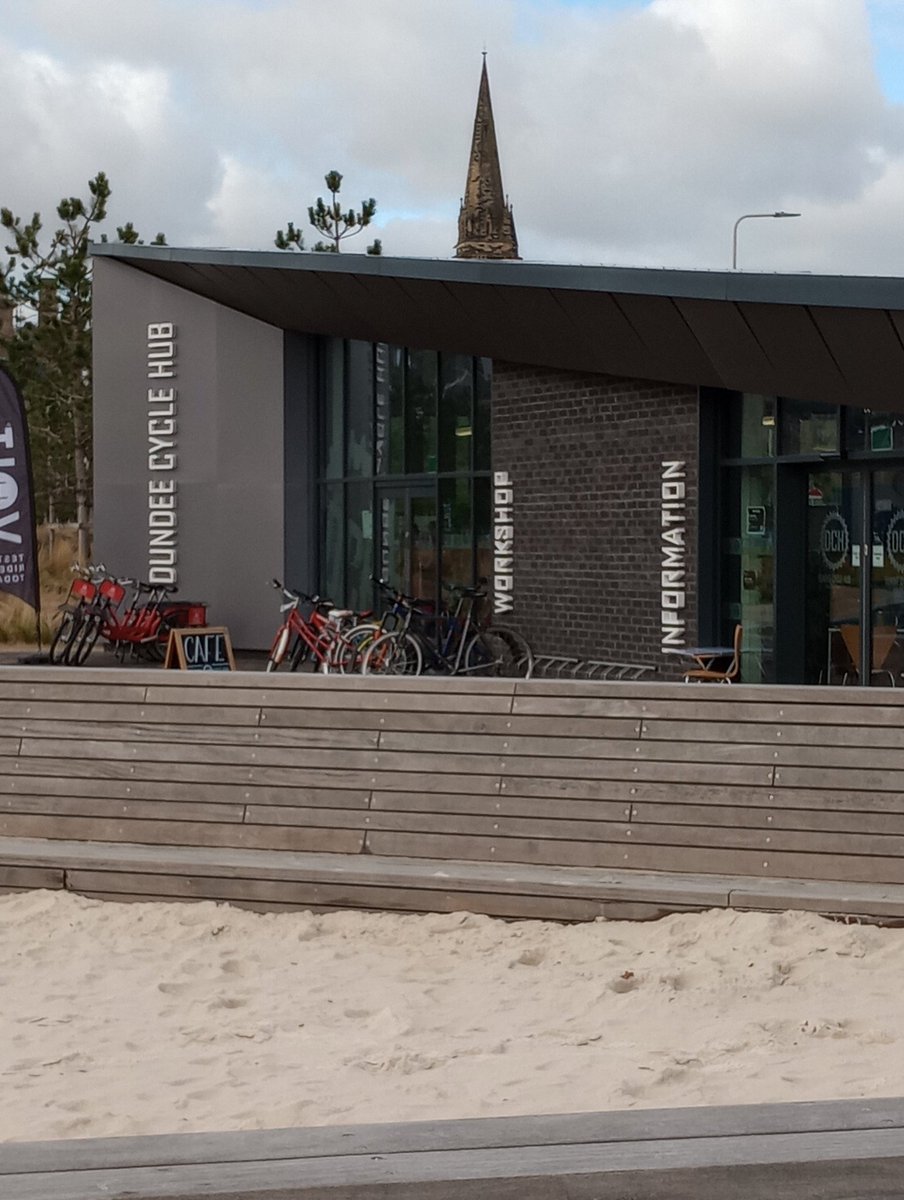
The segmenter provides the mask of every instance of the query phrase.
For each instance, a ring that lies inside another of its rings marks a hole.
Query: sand
[[[654,923],[598,922],[569,926],[534,921],[510,923],[474,915],[254,913],[216,904],[113,904],[54,891],[0,896],[0,1140],[25,1140],[713,1104],[863,1097],[904,1094],[901,998],[904,987],[904,930],[834,923],[810,914],[678,914]]]

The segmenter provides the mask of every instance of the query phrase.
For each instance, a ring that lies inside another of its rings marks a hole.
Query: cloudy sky
[[[0,77],[5,137],[0,166],[0,203],[25,217],[37,208],[48,218],[61,195],[84,194],[88,177],[106,170],[114,190],[109,227],[131,220],[148,237],[162,229],[171,245],[271,248],[274,231],[291,219],[302,224],[329,168],[344,172],[343,200],[378,199],[377,233],[387,254],[449,257],[454,247],[458,206],[465,178],[482,52],[486,48],[505,185],[514,207],[522,255],[528,260],[713,269],[730,267],[733,221],[745,212],[800,211],[800,219],[747,221],[740,228],[738,266],[745,270],[904,275],[904,0],[330,0],[1,0]]]

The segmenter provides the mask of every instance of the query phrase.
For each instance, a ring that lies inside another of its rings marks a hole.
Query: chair
[[[887,675],[890,686],[895,686],[894,673],[887,667],[887,661],[897,642],[898,632],[895,625],[875,626],[872,633],[872,663],[871,678],[876,675]],[[841,635],[846,649],[851,661],[851,670],[843,675],[842,684],[846,683],[849,675],[860,676],[860,625],[841,625]]]
[[[738,679],[740,672],[742,633],[742,624],[737,624],[734,631],[732,652],[726,667],[720,670],[713,667],[713,663],[720,660],[713,656],[694,655],[695,660],[699,663],[699,667],[685,671],[685,682],[710,682],[730,684]]]

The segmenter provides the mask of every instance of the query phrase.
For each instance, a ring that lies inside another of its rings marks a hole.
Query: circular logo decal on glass
[[[904,510],[900,509],[893,514],[886,531],[886,547],[889,560],[899,574],[904,574]]]
[[[844,518],[839,511],[835,510],[827,514],[822,524],[820,534],[820,550],[823,561],[830,570],[835,571],[843,567],[847,559],[850,543],[848,526]]]

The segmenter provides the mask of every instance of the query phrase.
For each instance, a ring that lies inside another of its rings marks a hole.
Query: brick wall
[[[661,654],[661,480],[663,459],[687,461],[687,632],[691,645],[696,637],[696,558],[698,403],[696,388],[496,362],[493,369],[493,467],[510,472],[514,487],[514,609],[510,622],[528,637],[536,651],[657,665],[667,677],[676,671],[675,660]]]

